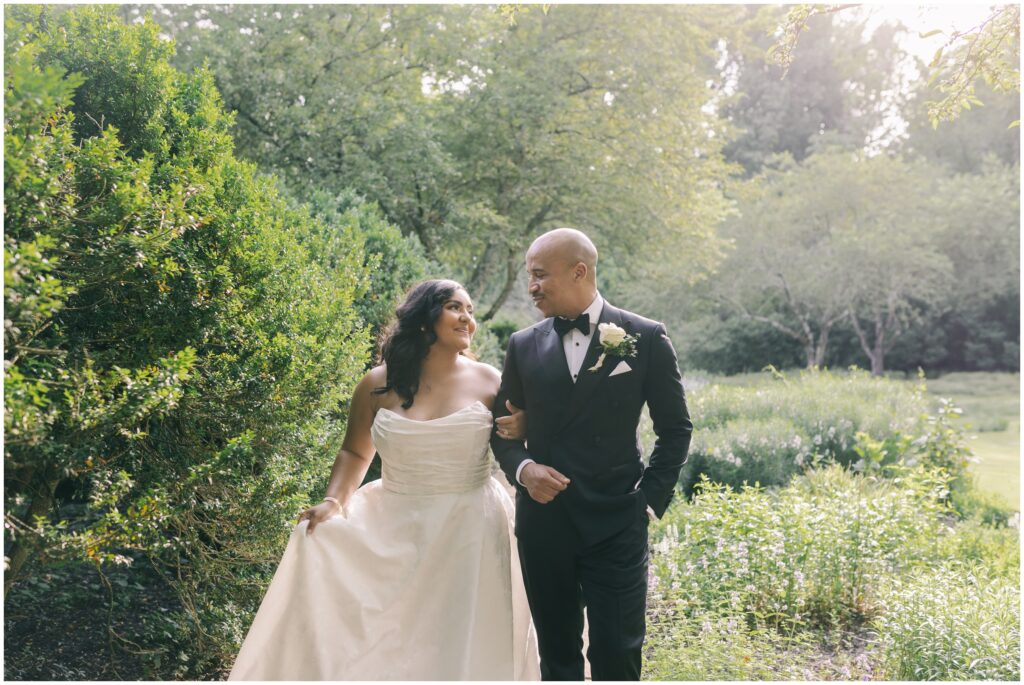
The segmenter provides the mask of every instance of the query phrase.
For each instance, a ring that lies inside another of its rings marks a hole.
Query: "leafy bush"
[[[961,487],[954,489],[951,495],[951,504],[961,518],[967,521],[978,521],[989,526],[1005,526],[1013,517],[1015,510],[1005,503],[1002,497],[996,493],[982,490],[971,479]]]
[[[4,587],[57,563],[128,567],[144,561],[173,589],[176,601],[161,614],[139,617],[149,626],[143,656],[150,678],[199,678],[223,676],[268,582],[297,511],[321,492],[344,426],[345,404],[369,357],[372,336],[361,315],[376,316],[376,305],[362,299],[371,287],[389,299],[406,276],[403,242],[366,207],[347,207],[340,218],[317,219],[306,207],[288,203],[271,180],[233,157],[232,116],[225,112],[208,71],[181,74],[168,65],[173,48],[150,21],[128,27],[110,6],[80,6],[53,13],[44,7],[16,6],[5,10],[5,536],[9,564]],[[399,265],[384,278],[372,272],[383,260],[366,258],[366,243]],[[113,592],[142,599],[153,587],[130,583]],[[108,632],[109,644],[125,646]]]
[[[812,463],[832,462],[853,466],[864,460],[865,436],[883,443],[876,448],[885,453],[884,464],[897,462],[909,448],[909,440],[927,433],[929,426],[923,386],[914,387],[855,369],[843,374],[820,371],[802,371],[795,375],[773,371],[772,377],[744,385],[718,383],[705,385],[691,394],[690,409],[696,426],[688,460],[680,475],[680,486],[688,497],[704,472],[714,481],[738,487],[744,482],[780,486]]]
[[[788,419],[777,417],[764,419],[738,418],[715,430],[695,432],[686,469],[680,480],[684,491],[692,492],[694,484],[691,479],[706,476],[714,482],[739,488],[744,482],[763,486],[784,484],[811,462],[813,454],[811,441],[801,429]]]
[[[976,519],[958,522],[950,532],[942,537],[940,544],[940,557],[963,562],[967,564],[985,566],[991,573],[1014,579],[1018,578],[1020,570],[1020,543],[1019,530],[1012,526],[994,527]]]
[[[415,238],[403,236],[399,229],[386,221],[377,206],[367,202],[350,190],[340,194],[332,194],[325,190],[293,189],[292,193],[301,206],[305,206],[331,230],[309,249],[328,269],[336,268],[338,257],[346,254],[350,248],[345,239],[345,228],[361,236],[364,254],[364,266],[369,274],[369,286],[366,293],[355,302],[360,318],[371,326],[376,336],[391,319],[402,296],[411,285],[431,275],[436,275],[441,268],[427,259],[422,246]]]
[[[788,487],[773,493],[749,487],[739,492],[703,480],[691,504],[682,502],[670,509],[651,536],[658,591],[677,599],[682,613],[717,612],[746,616],[752,627],[761,623],[793,631],[805,625],[846,626],[878,613],[878,596],[888,576],[935,556],[941,529],[940,513],[946,510],[941,500],[946,494],[946,479],[918,468],[899,481],[861,476],[835,465],[796,478]]]
[[[1019,589],[1016,578],[993,575],[981,567],[964,565],[953,562],[935,569],[921,570],[906,577],[896,577],[882,601],[886,609],[875,621],[882,660],[887,678],[894,680],[997,680],[1020,681],[1020,642]]]

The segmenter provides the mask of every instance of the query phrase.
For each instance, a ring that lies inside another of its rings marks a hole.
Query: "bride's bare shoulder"
[[[494,367],[489,364],[476,361],[466,360],[470,362],[470,367],[482,383],[491,391],[490,394],[496,394],[500,386],[501,378],[500,372]]]
[[[359,382],[355,390],[355,395],[372,396],[375,389],[385,387],[387,382],[386,366],[383,364],[372,368],[367,372]]]
[[[360,381],[358,385],[368,385],[383,386],[386,382],[386,365],[382,364],[369,369]]]

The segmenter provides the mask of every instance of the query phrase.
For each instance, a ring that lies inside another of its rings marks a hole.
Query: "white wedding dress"
[[[230,680],[539,680],[539,660],[512,530],[513,503],[502,485],[492,477],[488,446],[492,417],[485,405],[479,401],[436,420],[418,421],[381,408],[370,431],[382,461],[382,479],[365,484],[352,496],[345,513],[323,522],[307,537],[305,521],[295,527],[278,568],[231,671]]]

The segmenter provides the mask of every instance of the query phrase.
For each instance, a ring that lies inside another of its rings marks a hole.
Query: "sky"
[[[966,31],[980,24],[989,15],[989,8],[997,3],[952,4],[866,4],[856,11],[862,16],[869,16],[872,21],[869,26],[873,27],[878,22],[899,20],[911,31],[903,39],[905,49],[928,63],[938,48],[943,46],[950,38],[953,31]],[[945,33],[923,38],[919,35],[939,28]]]

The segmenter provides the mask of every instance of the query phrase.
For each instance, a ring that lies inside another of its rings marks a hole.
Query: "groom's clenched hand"
[[[526,465],[520,475],[520,479],[532,498],[539,503],[545,504],[551,501],[569,485],[569,479],[552,467],[539,464],[534,462]]]

